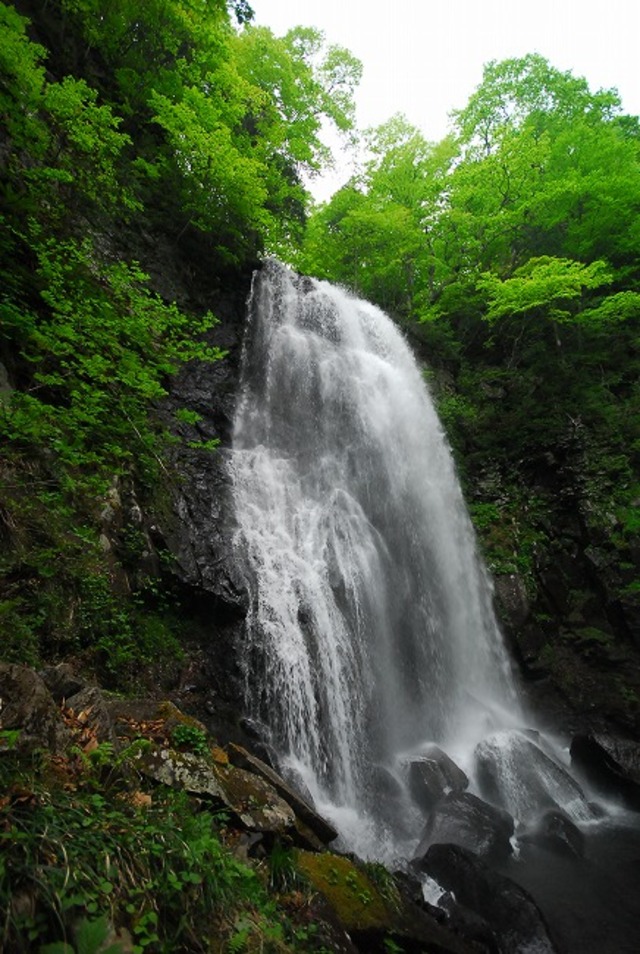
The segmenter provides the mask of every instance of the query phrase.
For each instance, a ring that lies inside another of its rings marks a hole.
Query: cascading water
[[[518,745],[536,746],[513,730],[524,721],[509,664],[493,614],[490,583],[475,551],[474,538],[443,432],[418,367],[397,327],[379,310],[326,283],[297,277],[276,262],[267,262],[254,284],[230,466],[238,525],[238,542],[251,597],[245,656],[249,703],[265,727],[282,766],[299,773],[320,809],[333,818],[348,845],[365,856],[384,858],[405,850],[401,838],[418,838],[420,819],[412,828],[410,800],[390,819],[381,790],[381,772],[402,782],[402,760],[428,743],[437,743],[472,775],[474,751],[482,739],[493,780],[510,791],[517,810],[522,783],[514,766]],[[542,753],[539,786],[561,799],[554,772],[545,773]]]

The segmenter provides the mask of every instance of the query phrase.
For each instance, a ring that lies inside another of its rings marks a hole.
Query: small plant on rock
[[[182,724],[175,727],[170,735],[173,743],[177,748],[188,751],[201,756],[207,756],[210,754],[209,745],[205,732],[196,726]]]

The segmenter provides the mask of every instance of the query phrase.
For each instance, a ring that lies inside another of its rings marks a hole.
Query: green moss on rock
[[[346,857],[330,853],[318,854],[300,851],[297,862],[298,868],[311,884],[313,888],[324,896],[334,910],[345,929],[362,931],[374,928],[392,929],[395,921],[394,913],[377,887],[363,870]]]

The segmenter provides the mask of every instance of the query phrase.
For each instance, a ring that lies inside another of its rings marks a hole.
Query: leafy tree
[[[508,279],[500,280],[494,273],[487,273],[478,279],[478,287],[487,292],[489,301],[485,319],[491,322],[505,316],[525,315],[541,311],[547,312],[554,321],[566,322],[573,319],[577,309],[576,304],[586,290],[598,288],[611,281],[611,274],[603,262],[597,261],[587,265],[570,260],[545,256],[531,259]]]
[[[301,268],[348,283],[360,293],[397,314],[407,316],[420,309],[428,297],[428,289],[433,280],[432,258],[428,244],[429,215],[435,205],[451,155],[450,142],[434,147],[400,114],[379,127],[368,131],[365,136],[368,157],[363,172],[312,216],[300,262]]]
[[[268,28],[248,27],[232,41],[235,67],[257,93],[250,99],[243,123],[248,149],[262,164],[263,183],[268,197],[264,205],[270,216],[267,243],[269,250],[290,258],[301,237],[301,229],[309,197],[304,181],[331,163],[331,153],[322,140],[323,123],[332,124],[340,133],[347,134],[352,130],[354,121],[354,91],[361,77],[362,67],[359,61],[344,48],[326,45],[324,35],[318,30],[299,27],[289,31],[283,38],[276,38]]]

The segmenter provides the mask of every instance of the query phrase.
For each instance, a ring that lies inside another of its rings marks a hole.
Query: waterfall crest
[[[482,737],[521,724],[522,716],[508,658],[493,614],[490,583],[476,552],[474,537],[444,435],[419,368],[397,326],[378,309],[324,282],[298,277],[271,260],[254,281],[230,467],[238,525],[237,542],[251,598],[244,657],[250,708],[266,727],[281,764],[299,772],[317,802],[335,819],[355,849],[375,855],[363,842],[389,828],[380,799],[380,770],[398,778],[401,759],[428,743],[440,744],[463,765]]]

